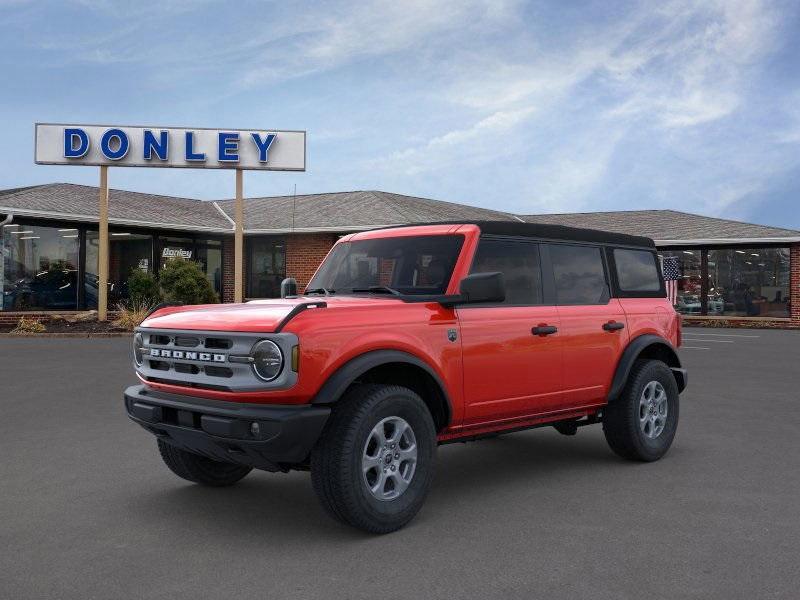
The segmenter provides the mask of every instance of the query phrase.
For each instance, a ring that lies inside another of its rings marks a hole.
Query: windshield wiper
[[[402,295],[399,291],[387,286],[372,286],[364,288],[353,288],[352,291],[354,293],[362,293],[366,292],[373,293],[386,293],[397,296]]]
[[[322,287],[317,288],[305,289],[304,295],[317,294],[322,294],[326,296],[334,294],[335,290]]]

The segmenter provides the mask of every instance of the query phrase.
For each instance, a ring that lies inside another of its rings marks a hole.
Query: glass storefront
[[[248,239],[246,253],[247,261],[246,294],[248,298],[273,298],[280,297],[280,283],[286,277],[285,242],[282,238],[260,237]]]
[[[15,224],[2,226],[2,264],[0,268],[0,288],[3,310],[75,310],[78,305],[78,270],[80,245],[78,229]]]
[[[120,231],[111,231],[109,235],[109,261],[108,298],[109,306],[113,307],[128,298],[128,279],[133,271],[137,269],[153,273],[153,235]],[[99,236],[97,231],[89,230],[85,235],[86,240],[84,266],[84,291],[86,308],[97,308],[98,288],[98,260]]]
[[[759,317],[790,318],[789,300],[790,294],[789,282],[790,278],[790,253],[788,248],[727,248],[723,249],[709,249],[708,254],[708,314],[744,317]]]
[[[702,258],[700,249],[685,249],[687,250],[663,251],[659,252],[659,256],[663,258],[673,257],[677,263],[678,270],[676,310],[682,314],[691,315],[700,315],[702,311],[701,297],[702,293]]]
[[[728,317],[755,317],[790,318],[790,251],[788,247],[759,248],[727,247],[723,248],[669,250],[658,252],[662,258],[672,257],[678,266],[677,294],[676,311],[686,315],[702,315]]]

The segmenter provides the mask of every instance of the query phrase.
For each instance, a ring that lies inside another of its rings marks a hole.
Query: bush
[[[121,303],[116,306],[119,313],[118,318],[114,321],[114,325],[128,331],[132,331],[139,326],[146,316],[156,303],[150,302],[145,302],[130,300],[126,303]]]
[[[191,305],[198,304],[216,303],[220,301],[198,263],[181,259],[170,259],[161,270],[159,281],[163,299],[168,302],[180,302]]]
[[[128,281],[128,293],[131,304],[142,305],[153,305],[158,304],[161,300],[161,294],[158,283],[154,275],[148,272],[137,268],[132,271]]]
[[[38,319],[32,318],[21,317],[16,326],[11,332],[12,334],[41,333],[46,331],[45,326]]]

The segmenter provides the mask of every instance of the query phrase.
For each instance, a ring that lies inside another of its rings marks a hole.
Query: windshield
[[[306,293],[333,293],[337,294],[372,293],[435,295],[445,293],[464,240],[463,236],[453,235],[391,237],[356,241],[338,244],[324,262],[306,289]]]

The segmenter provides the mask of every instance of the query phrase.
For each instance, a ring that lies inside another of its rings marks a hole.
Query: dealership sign
[[[35,160],[37,164],[198,168],[223,168],[264,170],[305,171],[305,131],[250,130],[82,125],[37,123],[35,129]]]

